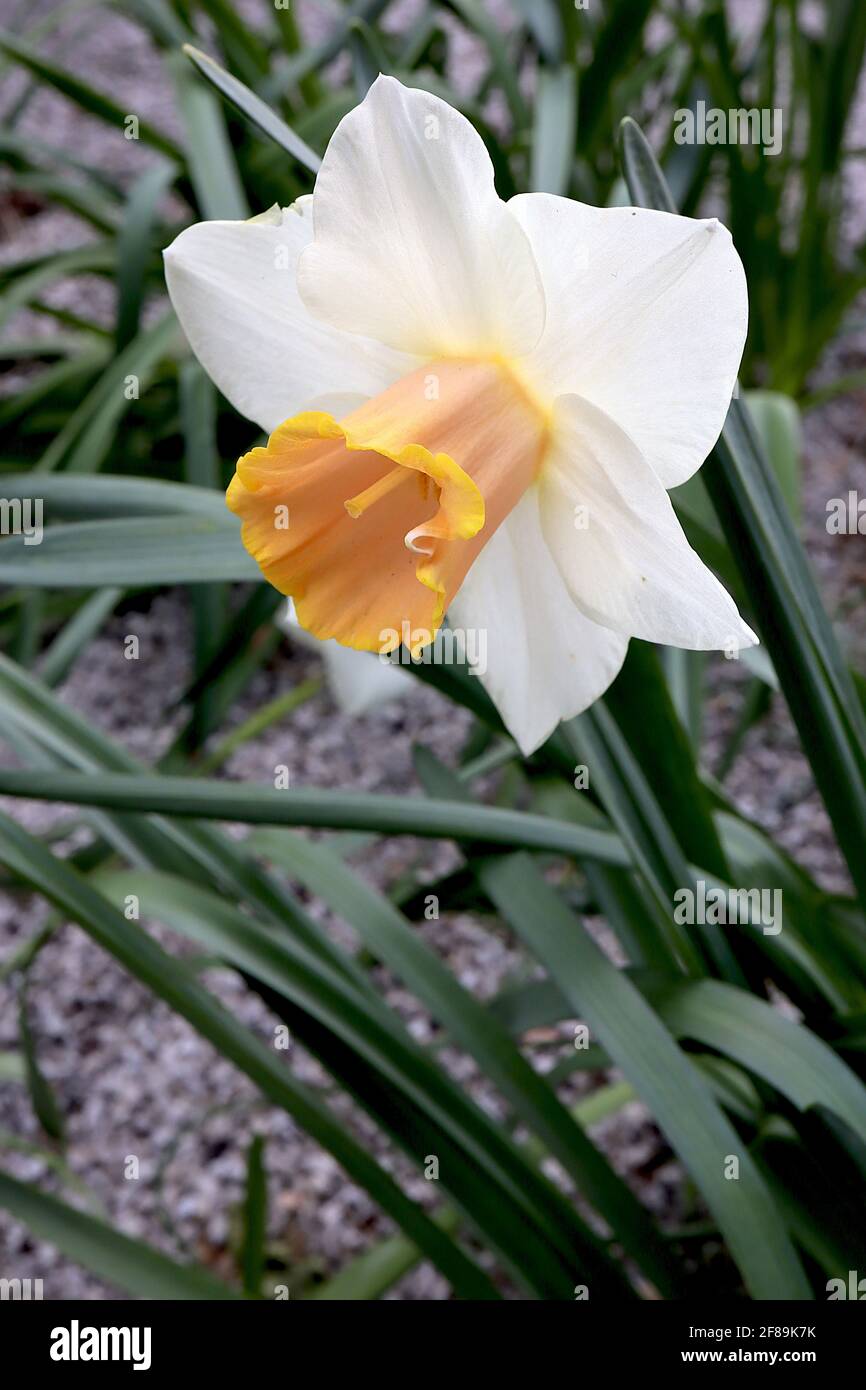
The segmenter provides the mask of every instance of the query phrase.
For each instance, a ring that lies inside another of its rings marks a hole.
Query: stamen
[[[351,517],[356,520],[369,508],[407,480],[413,478],[417,481],[426,481],[426,477],[412,469],[397,465],[372,485],[354,497],[345,501],[344,506]]]

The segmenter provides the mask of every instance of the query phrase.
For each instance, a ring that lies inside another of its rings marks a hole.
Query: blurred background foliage
[[[205,0],[122,0],[163,58],[176,101],[163,122],[148,122],[56,57],[51,35],[65,19],[96,25],[111,0],[72,0],[33,23],[26,5],[10,6],[0,63],[19,80],[0,135],[6,199],[70,209],[90,231],[68,249],[4,259],[0,269],[1,360],[18,387],[0,397],[0,489],[6,498],[44,497],[49,526],[38,548],[11,536],[0,545],[0,723],[24,770],[0,771],[0,792],[70,804],[89,838],[66,859],[8,815],[0,816],[0,855],[10,891],[35,890],[53,906],[48,927],[1,967],[20,992],[20,1049],[1,1058],[7,1083],[28,1086],[62,1197],[0,1172],[0,1203],[69,1255],[135,1295],[172,1297],[272,1296],[275,1282],[301,1297],[378,1298],[421,1258],[433,1261],[459,1297],[569,1298],[585,1283],[594,1297],[823,1297],[827,1279],[866,1266],[866,854],[866,733],[862,677],[851,669],[823,608],[798,538],[800,412],[863,383],[863,373],[813,381],[826,347],[856,327],[866,280],[866,242],[851,233],[847,190],[866,153],[847,142],[866,44],[866,7],[858,0],[754,0],[745,38],[722,0],[440,1],[416,5],[409,25],[390,25],[387,0],[330,5],[327,38],[305,44],[292,6]],[[286,714],[310,692],[293,689],[220,742],[238,697],[277,644],[277,595],[258,581],[220,494],[253,436],[191,360],[164,296],[161,251],[191,220],[244,217],[309,192],[330,134],[380,71],[437,92],[472,119],[490,150],[501,196],[528,190],[720,215],[731,228],[749,280],[751,319],[740,393],[711,461],[674,499],[690,538],[760,633],[729,746],[712,774],[698,757],[707,687],[705,657],[633,644],[624,671],[606,698],[522,761],[479,687],[460,668],[417,668],[476,719],[455,772],[418,750],[421,798],[267,789],[209,778],[236,744]],[[120,1234],[92,1209],[64,1157],[64,1119],[40,1068],[27,1014],[27,970],[59,920],[77,923],[282,1106],[374,1197],[399,1232],[327,1279],[290,1267],[267,1244],[265,1161],[260,1141],[251,1145],[232,1284]],[[186,725],[158,767],[147,769],[65,706],[54,693],[83,647],[128,596],[168,584],[188,585],[195,621],[195,677],[185,695]],[[726,796],[724,779],[743,737],[778,689],[785,695],[850,873],[850,894],[830,896]],[[327,1102],[214,1001],[191,963],[168,954],[122,910],[133,893],[144,911],[238,972],[417,1168],[438,1157],[442,1201],[424,1207],[413,1201]],[[587,1134],[587,1125],[637,1095],[645,1102],[694,1184],[693,1220],[680,1230],[661,1227]],[[429,893],[514,936],[526,968],[506,991],[484,1004],[461,985],[413,930]],[[139,146],[142,166],[133,183],[31,133],[23,117],[44,84]],[[785,930],[677,927],[672,894],[696,881],[784,889]],[[387,897],[368,886],[346,861],[395,832],[457,840],[463,866],[434,885],[400,882]],[[501,1095],[505,1120],[484,1112],[384,1003],[373,967],[383,963],[430,1011],[448,1041],[471,1056]],[[783,146],[676,144],[673,113],[699,106],[782,109]],[[534,1066],[533,1031],[571,1018],[588,1023],[592,1042],[544,1077]],[[113,285],[114,320],[58,306],[51,288],[80,275]],[[355,927],[362,950],[349,954],[306,914],[297,887],[315,894]],[[485,58],[468,84],[453,77],[454,26],[480,40]],[[619,1071],[574,1108],[560,1091],[574,1068]],[[585,929],[584,914],[604,914],[625,964],[619,969]],[[493,795],[479,800],[477,779],[500,769]],[[591,768],[591,790],[573,790],[575,764]],[[51,331],[17,331],[22,309]],[[249,827],[240,842],[218,828],[226,820]],[[298,826],[333,832],[312,842]]]

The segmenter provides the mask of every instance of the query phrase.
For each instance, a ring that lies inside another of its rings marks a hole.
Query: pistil
[[[343,502],[346,510],[353,519],[357,519],[369,508],[407,481],[414,478],[416,482],[427,482],[426,477],[409,468],[397,465],[373,484],[354,497]]]

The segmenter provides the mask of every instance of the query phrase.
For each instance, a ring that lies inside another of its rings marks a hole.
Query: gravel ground
[[[28,1008],[42,1066],[67,1120],[67,1163],[114,1226],[178,1255],[192,1255],[228,1273],[247,1145],[253,1132],[265,1135],[274,1259],[289,1284],[334,1268],[390,1229],[373,1204],[286,1115],[260,1102],[252,1088],[184,1023],[128,977],[75,926],[63,925],[54,934],[31,969]],[[415,792],[410,750],[419,741],[453,762],[468,720],[429,689],[413,687],[413,695],[352,720],[339,713],[326,690],[231,758],[225,774],[239,780],[269,780],[277,763],[289,765],[296,785]],[[128,605],[83,653],[59,694],[66,704],[149,763],[169,745],[182,714],[176,703],[189,677],[190,617],[183,593],[161,593],[140,610]],[[864,398],[836,402],[809,416],[805,433],[804,533],[827,603],[861,669],[866,648],[863,540],[829,537],[824,526],[827,499],[866,489],[863,449]],[[848,881],[782,701],[775,700],[771,712],[749,736],[726,785],[739,806],[772,832],[828,889],[844,891]],[[174,128],[172,100],[162,68],[135,27],[119,15],[93,26],[85,10],[66,61],[95,76],[105,74],[127,108]],[[666,1221],[685,1215],[678,1169],[641,1104],[631,1103],[592,1132],[637,1192]],[[524,963],[510,936],[465,914],[417,928],[468,989],[487,997]],[[43,1278],[46,1298],[105,1298],[117,1293],[0,1214],[0,1275]],[[130,150],[46,92],[39,92],[27,116],[48,140],[72,143],[77,153],[125,174]],[[318,659],[288,640],[233,710],[232,726],[270,698],[318,670]],[[456,863],[455,850],[396,837],[358,867],[382,886],[419,861],[434,875]],[[53,212],[0,226],[0,255],[73,244],[82,238],[76,219]],[[743,672],[719,659],[711,667],[705,760],[712,767],[736,713]],[[275,1021],[261,1002],[229,971],[208,971],[205,982],[249,1029],[269,1040]],[[0,897],[0,959],[16,949],[44,920],[37,900]],[[0,1130],[42,1144],[23,1085],[0,1086]],[[447,1296],[446,1285],[428,1265],[420,1265],[401,1282],[392,1296],[426,1301]],[[383,976],[387,998],[421,1040],[431,1036],[431,1020],[407,992]],[[465,1057],[448,1053],[445,1062],[486,1108],[501,1103]],[[17,1044],[17,999],[0,984],[0,1052]],[[39,1156],[4,1153],[4,1166],[27,1180],[55,1183]],[[568,1028],[533,1039],[536,1064],[549,1068],[568,1044]],[[5,803],[28,827],[41,830],[63,818],[59,808]],[[287,1060],[295,1074],[324,1091],[328,1078],[297,1044]],[[866,362],[866,342],[852,340],[825,365],[826,375]],[[387,1161],[408,1191],[428,1201],[432,1187],[401,1159]],[[564,1094],[571,1100],[612,1077],[581,1073]],[[310,32],[327,21],[321,5],[298,6]],[[348,931],[314,901],[309,910],[342,940]],[[366,1120],[352,1110],[356,1130],[379,1153],[383,1148]],[[122,638],[132,631],[140,638],[141,660],[125,661]],[[170,949],[189,950],[158,924],[147,924]],[[475,60],[470,46],[457,50],[462,72]],[[139,1158],[139,1178],[125,1178],[130,1155]],[[3,0],[0,21],[18,8]],[[352,1108],[338,1096],[333,1101],[344,1114]],[[66,286],[70,304],[82,289]]]

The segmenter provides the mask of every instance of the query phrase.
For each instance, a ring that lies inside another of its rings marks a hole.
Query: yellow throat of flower
[[[546,447],[549,421],[545,411],[504,361],[446,360],[434,361],[402,379],[339,422],[324,412],[306,412],[284,422],[262,446],[241,457],[227,495],[228,507],[242,518],[242,540],[270,583],[293,599],[300,624],[319,638],[333,638],[352,648],[387,652],[400,643],[400,633],[411,631],[413,654],[432,641],[447,608],[476,556],[536,477]]]

